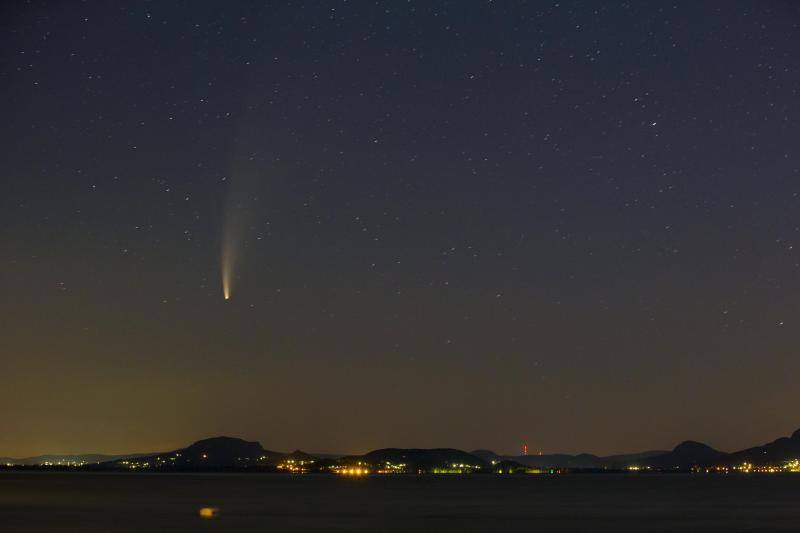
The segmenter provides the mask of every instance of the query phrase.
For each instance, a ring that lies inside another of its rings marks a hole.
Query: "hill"
[[[693,441],[685,441],[677,446],[670,452],[657,456],[648,459],[648,465],[654,468],[661,469],[681,469],[690,468],[694,466],[712,466],[726,464],[730,458],[730,454],[716,450],[705,444]]]
[[[277,471],[299,463],[302,472],[327,472],[364,466],[369,471],[420,473],[455,473],[549,469],[588,470],[620,470],[634,466],[660,470],[686,470],[696,467],[737,467],[747,463],[757,467],[781,467],[800,458],[800,429],[788,437],[782,437],[766,444],[731,453],[720,451],[697,441],[684,441],[670,451],[648,451],[639,453],[605,456],[589,454],[558,454],[519,456],[503,456],[490,450],[481,449],[468,453],[462,450],[450,448],[423,449],[387,448],[374,450],[362,455],[309,454],[298,450],[288,454],[264,449],[259,442],[224,436],[200,440],[187,447],[161,453],[118,455],[96,454],[66,455],[43,455],[19,459],[11,458],[0,458],[0,465],[81,467],[89,469],[162,470],[188,470],[251,469]]]
[[[481,459],[487,463],[498,463],[506,459],[502,456],[501,456],[490,450],[478,449],[470,452],[470,454]]]
[[[731,454],[731,458],[735,464],[750,463],[756,465],[776,465],[791,460],[800,458],[800,430],[796,430],[790,437],[783,437],[764,445],[747,449]]]
[[[371,451],[361,456],[352,456],[339,460],[343,463],[350,463],[355,460],[363,462],[376,468],[387,463],[395,465],[405,465],[404,470],[408,472],[451,473],[477,471],[488,467],[488,463],[482,459],[462,450],[446,448],[434,449],[406,449],[388,448]]]
[[[246,468],[271,465],[286,455],[264,449],[258,442],[223,436],[198,441],[187,447],[162,453],[118,460],[102,463],[102,467],[109,469],[187,470],[219,469],[230,468]]]
[[[715,466],[736,466],[746,463],[758,466],[780,466],[787,462],[800,458],[800,429],[788,437],[783,437],[766,444],[731,453],[716,450],[702,443],[691,441],[687,441],[680,444],[672,451],[665,454],[649,458],[647,462],[651,467],[661,469],[684,469],[696,466],[706,467]]]
[[[502,457],[502,459],[512,460],[527,466],[538,468],[596,469],[625,469],[631,466],[646,463],[648,458],[668,453],[666,451],[658,450],[635,453],[606,456],[599,456],[591,454],[550,454]]]

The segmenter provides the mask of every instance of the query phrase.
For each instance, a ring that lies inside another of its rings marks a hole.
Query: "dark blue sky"
[[[670,447],[687,437],[732,450],[796,430],[800,248],[800,7],[792,1],[563,2],[186,2],[44,2],[6,3],[0,12],[2,243],[0,315],[5,379],[0,404],[13,407],[4,418],[0,454],[68,451],[152,451],[222,432],[259,440],[268,448],[358,452],[382,446],[449,446],[513,451],[526,441],[531,450],[613,452]],[[237,227],[234,291],[230,302],[222,301],[220,252],[226,223]]]

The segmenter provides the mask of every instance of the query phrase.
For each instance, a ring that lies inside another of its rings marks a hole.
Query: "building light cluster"
[[[747,462],[742,463],[738,465],[728,466],[720,465],[712,467],[706,467],[702,468],[698,467],[692,469],[693,472],[708,473],[743,473],[747,474],[752,473],[785,473],[789,472],[796,473],[800,472],[800,459],[792,459],[780,465],[765,464],[761,465],[757,465]]]
[[[336,473],[342,475],[354,476],[358,476],[367,475],[371,473],[369,469],[365,467],[351,467],[349,468],[345,467],[337,468],[333,470]]]
[[[309,472],[310,468],[315,462],[314,460],[306,459],[298,460],[292,459],[288,459],[283,461],[277,465],[277,469],[293,473],[305,473]]]
[[[481,469],[481,465],[474,465],[459,463],[452,463],[452,464],[441,467],[431,469],[431,473],[436,474],[463,474],[472,473]]]
[[[746,462],[739,465],[733,467],[732,469],[739,472],[746,473],[776,473],[784,471],[782,466],[768,465],[755,465]]]
[[[175,462],[180,456],[180,454],[176,454],[166,458],[159,456],[155,458],[153,464],[149,461],[140,461],[136,459],[129,459],[121,461],[118,463],[132,470],[154,468],[162,468],[166,466],[173,466]]]
[[[327,470],[335,474],[353,476],[367,475],[376,471],[368,463],[360,461],[356,462],[358,463],[330,465]]]
[[[58,460],[56,461],[46,461],[40,464],[43,466],[57,466],[76,467],[80,467],[89,464],[89,463],[85,461],[67,460]],[[8,466],[12,466],[10,463]]]
[[[385,460],[364,460],[368,457],[347,457],[319,459],[300,452],[283,456],[276,463],[275,458],[265,455],[258,457],[235,457],[227,468],[242,469],[255,469],[259,471],[283,472],[292,474],[317,473],[328,473],[351,476],[406,474],[451,474],[462,475],[475,473],[514,474],[561,474],[582,469],[561,469],[530,466],[510,461],[490,461],[491,465],[456,462],[438,462],[431,464],[430,460],[418,464]],[[180,452],[172,452],[158,456],[131,457],[114,462],[118,467],[135,471],[199,467],[225,469],[225,464],[218,456],[215,463],[211,463],[209,453],[197,453],[184,458]],[[735,465],[723,464],[712,466],[694,466],[688,470],[694,473],[721,474],[747,474],[800,473],[800,457],[763,464],[744,462]],[[72,468],[81,468],[92,464],[82,460],[59,459],[44,462],[33,466]],[[629,472],[661,472],[665,470],[646,465],[632,464],[621,468]],[[8,463],[0,463],[0,468],[12,468],[22,466]],[[675,467],[671,471],[687,471],[686,467]],[[406,461],[408,457],[400,455],[398,459]],[[621,471],[618,466],[613,471]]]
[[[500,468],[493,471],[496,474],[561,474],[563,470],[548,468],[510,466],[504,469]]]
[[[132,470],[141,469],[147,469],[151,467],[151,463],[148,461],[141,462],[137,461],[130,461],[126,460],[119,463],[123,465]]]
[[[718,466],[703,468],[698,467],[691,470],[694,472],[716,473],[720,473],[727,474],[732,470],[736,471],[739,467],[732,467],[720,465],[716,465]]]
[[[407,465],[404,463],[393,463],[386,461],[377,468],[376,473],[381,474],[401,474],[406,472]]]

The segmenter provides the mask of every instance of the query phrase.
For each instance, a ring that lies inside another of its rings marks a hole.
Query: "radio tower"
[[[527,444],[523,444],[522,447],[522,454],[523,456],[527,456],[528,452],[528,446]]]

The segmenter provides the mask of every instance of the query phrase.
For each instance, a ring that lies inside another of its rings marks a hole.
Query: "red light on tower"
[[[522,452],[523,456],[527,456],[528,452],[528,448],[527,444],[523,444],[522,447]]]

